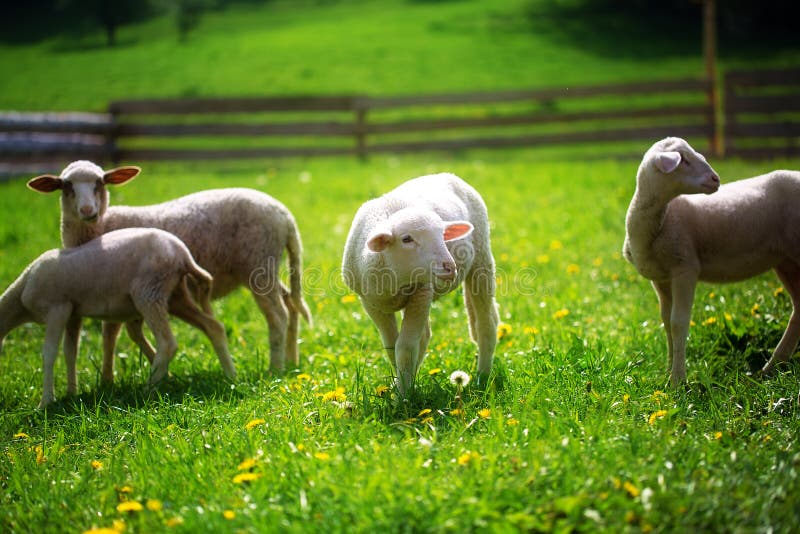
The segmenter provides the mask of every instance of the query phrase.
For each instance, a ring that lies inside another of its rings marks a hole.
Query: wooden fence
[[[378,153],[508,147],[556,147],[569,157],[589,154],[638,156],[655,140],[671,134],[687,138],[700,150],[709,152],[717,145],[718,127],[711,95],[712,82],[701,78],[502,92],[388,97],[349,96],[254,98],[211,98],[130,100],[111,103],[106,114],[73,113],[0,113],[0,171],[30,167],[55,171],[68,161],[83,157],[105,163],[125,161],[267,158],[290,156],[348,155],[364,157]],[[742,156],[797,155],[799,122],[798,90],[800,71],[770,71],[766,73],[731,73],[725,77],[725,105],[727,153]]]
[[[724,99],[725,121],[725,152],[729,155],[745,157],[762,157],[796,156],[800,155],[800,68],[787,70],[737,71],[728,72],[724,77],[725,93]]]

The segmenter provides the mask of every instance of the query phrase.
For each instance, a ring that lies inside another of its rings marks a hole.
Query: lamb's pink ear
[[[103,178],[104,184],[120,185],[125,183],[137,176],[141,170],[139,167],[133,166],[125,166],[106,171]]]
[[[63,181],[57,176],[46,174],[48,175],[43,175],[33,178],[27,182],[27,187],[32,190],[42,193],[50,193],[54,191],[62,189],[63,185]]]
[[[655,163],[657,168],[664,173],[671,173],[677,168],[681,161],[681,156],[679,152],[674,151],[660,152],[656,156]]]
[[[391,244],[394,238],[390,230],[384,226],[379,226],[372,231],[368,237],[366,245],[372,252],[381,252]]]
[[[446,223],[443,236],[444,236],[444,241],[450,241],[466,237],[471,234],[474,229],[473,225],[467,221],[455,221]]]

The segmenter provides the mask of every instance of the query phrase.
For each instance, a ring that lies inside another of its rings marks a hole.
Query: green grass
[[[798,522],[798,361],[766,381],[748,376],[765,359],[787,320],[791,306],[772,275],[731,286],[699,286],[689,349],[689,388],[667,390],[665,345],[654,293],[620,256],[624,212],[633,187],[636,162],[605,160],[582,162],[543,161],[522,150],[430,158],[418,156],[375,158],[364,164],[347,159],[287,160],[270,167],[242,163],[214,170],[188,165],[149,165],[136,181],[115,191],[114,201],[138,205],[204,188],[233,185],[256,187],[282,199],[296,213],[305,244],[306,288],[316,325],[302,330],[302,369],[279,377],[267,373],[266,325],[244,290],[214,304],[226,326],[241,378],[234,384],[226,382],[207,340],[184,324],[174,324],[181,347],[171,366],[172,377],[151,397],[144,393],[149,368],[124,335],[116,385],[110,391],[99,386],[100,340],[98,324],[87,321],[79,362],[80,395],[66,400],[63,363],[57,363],[57,403],[45,412],[33,410],[41,393],[40,350],[43,328],[31,325],[9,335],[0,363],[0,451],[0,531],[49,529],[72,532],[124,523],[129,531],[456,531],[561,531],[792,530]],[[446,379],[454,369],[472,370],[474,355],[459,294],[444,297],[431,311],[434,335],[411,404],[398,406],[375,390],[390,383],[390,366],[382,359],[379,337],[357,302],[349,301],[337,271],[351,216],[362,201],[412,176],[444,169],[459,173],[483,192],[492,219],[502,321],[510,327],[498,345],[493,386],[482,392],[469,385],[461,395]],[[57,198],[29,193],[19,181],[0,185],[0,209],[8,215],[2,224],[0,277],[6,285],[41,249],[57,246]],[[758,173],[764,165],[727,160],[714,165],[727,181]],[[146,506],[140,513],[117,511],[126,500]],[[258,479],[237,484],[236,474],[253,472]],[[781,161],[773,165],[796,168],[798,161]],[[349,404],[336,404],[337,388]],[[254,466],[238,469],[249,458]]]

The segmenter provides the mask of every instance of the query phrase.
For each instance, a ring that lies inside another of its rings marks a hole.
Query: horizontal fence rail
[[[710,79],[683,79],[586,86],[488,92],[377,97],[352,95],[243,98],[140,99],[111,102],[106,113],[36,113],[0,112],[0,174],[34,168],[55,171],[71,160],[82,158],[103,162],[170,160],[201,160],[348,155],[362,157],[382,153],[512,147],[561,147],[569,155],[593,154],[638,156],[657,139],[670,135],[689,138],[700,150],[710,150],[719,136]],[[800,70],[731,73],[725,75],[725,141],[728,154],[754,157],[797,154],[800,131]]]
[[[726,154],[745,157],[790,157],[800,155],[800,69],[752,71],[730,71],[724,77],[725,95],[725,124]]]

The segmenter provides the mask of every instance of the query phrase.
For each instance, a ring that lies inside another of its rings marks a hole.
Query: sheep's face
[[[683,139],[675,138],[668,138],[657,143],[648,153],[643,164],[649,163],[652,172],[640,173],[640,176],[648,176],[657,181],[659,190],[666,191],[672,196],[701,193],[710,194],[716,192],[720,185],[720,177],[708,163],[703,155],[697,152]]]
[[[429,211],[407,208],[392,214],[388,219],[373,230],[368,237],[367,246],[371,251],[383,254],[386,260],[386,267],[392,271],[397,278],[400,285],[433,283],[438,280],[451,281],[456,278],[457,266],[445,243],[468,236],[473,230],[473,225],[465,221],[444,221],[434,213]]]
[[[121,167],[104,172],[99,166],[87,161],[76,161],[63,170],[59,177],[51,175],[43,175],[28,181],[28,187],[38,192],[49,193],[61,189],[62,216],[76,219],[89,223],[96,222],[103,214],[108,202],[108,195],[105,184],[123,184],[136,176],[141,170],[137,167]]]

